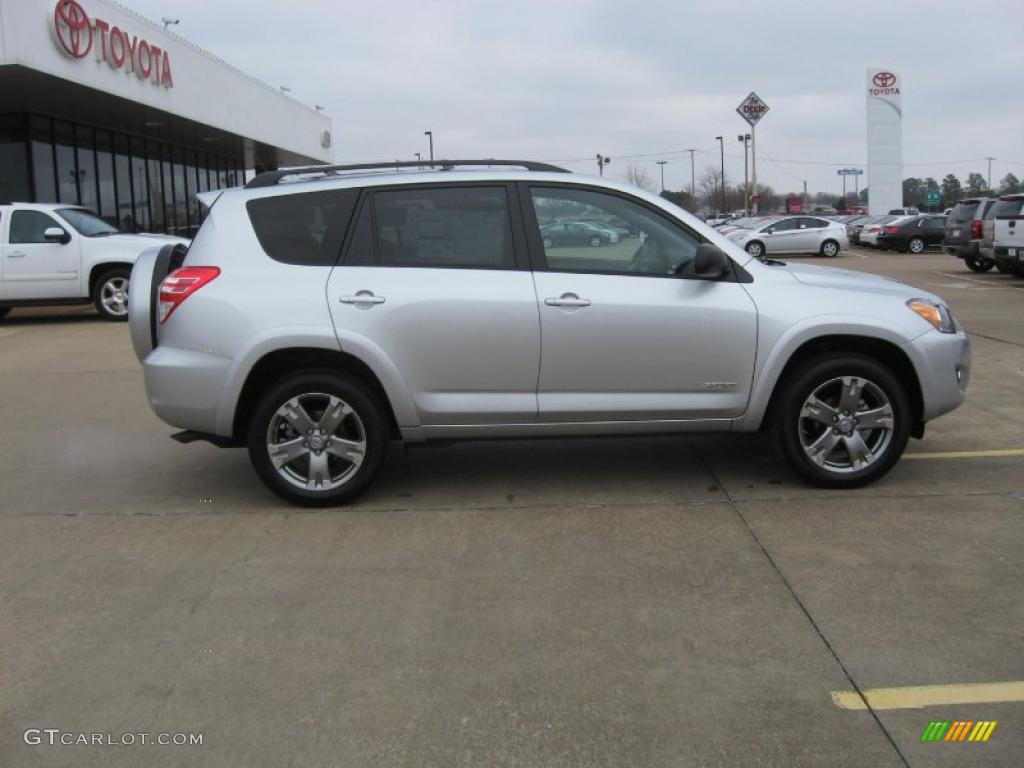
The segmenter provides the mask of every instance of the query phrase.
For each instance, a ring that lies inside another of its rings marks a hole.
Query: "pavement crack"
[[[721,489],[728,503],[761,551],[809,622],[853,689],[863,702],[866,709],[888,741],[904,766],[910,768],[909,762],[898,746],[893,736],[885,726],[831,643],[771,554],[741,511],[738,504],[711,465],[691,440],[691,447],[698,459]]]

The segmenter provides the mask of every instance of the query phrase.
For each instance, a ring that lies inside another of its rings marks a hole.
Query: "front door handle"
[[[549,306],[572,307],[583,307],[590,306],[591,302],[589,299],[581,298],[576,294],[572,293],[563,293],[559,298],[545,298],[544,303]]]
[[[16,252],[11,252],[7,254],[8,258],[23,258],[28,254],[18,251],[14,251]]]
[[[372,305],[377,304],[381,304],[385,302],[385,297],[378,296],[374,295],[372,291],[366,290],[362,290],[353,295],[340,296],[339,301],[344,304],[355,304],[353,305],[367,304]]]

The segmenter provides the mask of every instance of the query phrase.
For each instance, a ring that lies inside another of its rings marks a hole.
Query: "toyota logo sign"
[[[896,76],[890,72],[882,71],[884,72],[878,72],[872,79],[875,85],[880,88],[890,88],[896,83]]]
[[[57,39],[67,53],[76,58],[83,58],[89,53],[92,47],[92,38],[93,30],[88,16],[77,0],[58,0],[55,9],[55,27]]]

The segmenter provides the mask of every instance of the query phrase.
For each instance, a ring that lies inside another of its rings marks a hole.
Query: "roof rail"
[[[411,168],[426,170],[436,169],[449,170],[457,166],[515,166],[531,171],[569,173],[566,169],[540,162],[513,160],[482,159],[478,160],[455,160],[417,161],[382,162],[345,165],[319,165],[264,172],[256,175],[244,185],[246,189],[275,186],[285,177],[318,174],[327,175],[345,171],[377,170]]]

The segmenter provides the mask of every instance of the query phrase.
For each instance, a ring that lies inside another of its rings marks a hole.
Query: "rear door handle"
[[[385,297],[377,296],[370,291],[366,290],[362,290],[353,295],[341,296],[339,299],[340,303],[357,305],[362,304],[381,304],[385,302]]]
[[[8,258],[23,258],[28,254],[18,251],[14,251],[16,252],[11,252],[7,254]]]
[[[560,297],[556,298],[553,297],[545,298],[544,303],[549,306],[574,307],[583,307],[590,306],[591,302],[589,299],[581,298],[576,294],[572,293],[563,293]]]

